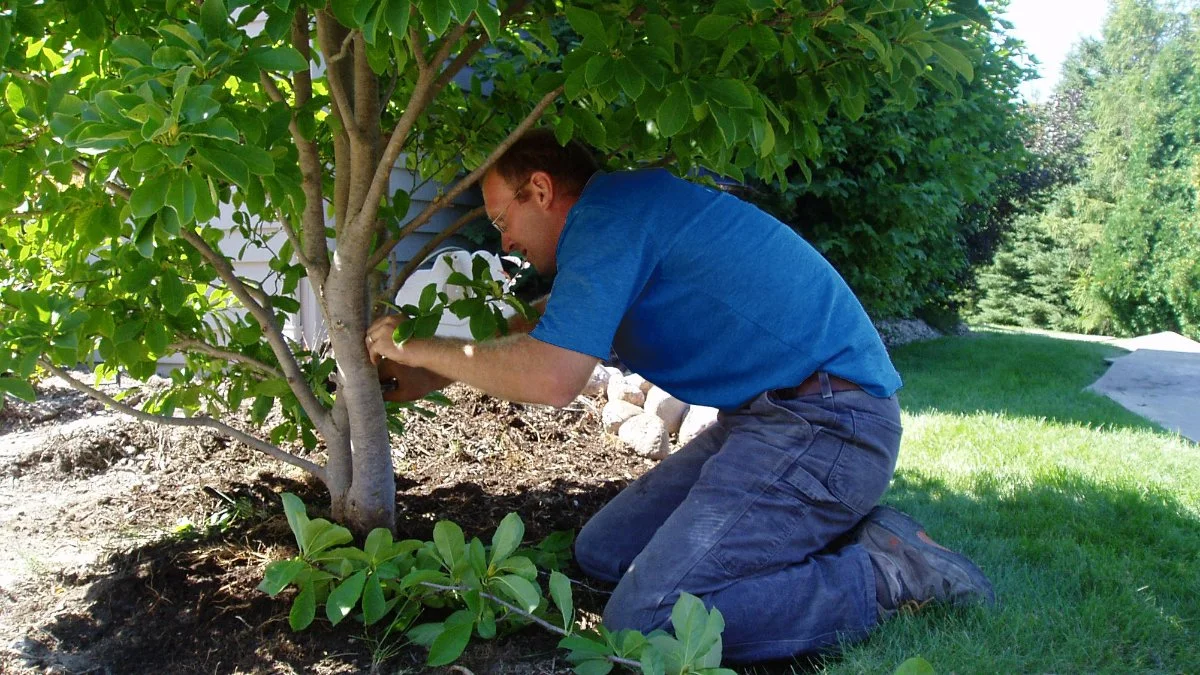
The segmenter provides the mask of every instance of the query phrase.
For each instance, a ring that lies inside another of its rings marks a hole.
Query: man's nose
[[[501,240],[502,250],[507,253],[512,251],[514,244],[513,240],[509,236],[506,232],[501,234]]]

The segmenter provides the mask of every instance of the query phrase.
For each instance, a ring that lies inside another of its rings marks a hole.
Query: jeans
[[[894,471],[901,435],[897,398],[879,399],[859,390],[781,400],[767,392],[739,408],[721,412],[716,423],[621,492],[586,524],[577,537],[576,560],[586,574],[617,584],[603,614],[608,629],[669,630],[670,611],[682,590],[700,597],[708,607],[717,607],[725,617],[724,654],[728,662],[742,663],[783,658],[862,638],[878,621],[874,573],[866,551],[860,545],[839,545],[835,540],[848,532],[880,501]]]

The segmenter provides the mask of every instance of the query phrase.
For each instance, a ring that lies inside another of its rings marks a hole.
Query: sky
[[[1027,48],[1040,62],[1038,69],[1042,78],[1022,84],[1020,91],[1028,100],[1043,100],[1048,96],[1059,77],[1061,65],[1071,47],[1083,37],[1099,37],[1104,17],[1108,8],[1108,0],[1012,0],[1004,17],[1014,25],[1012,33],[1026,44]]]

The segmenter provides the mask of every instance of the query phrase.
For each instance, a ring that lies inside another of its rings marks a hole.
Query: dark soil
[[[296,471],[243,446],[205,432],[147,426],[105,411],[61,386],[47,385],[41,388],[44,399],[34,406],[10,405],[0,413],[0,532],[11,552],[0,564],[0,667],[3,672],[121,673],[353,673],[370,671],[377,646],[349,621],[334,629],[322,620],[303,633],[293,633],[287,624],[288,594],[272,599],[255,589],[268,562],[296,554],[278,496],[283,490],[299,494],[313,515],[327,515],[327,494]],[[532,544],[556,530],[576,529],[632,479],[653,465],[617,447],[601,432],[597,407],[560,410],[506,403],[459,387],[449,393],[459,402],[428,421],[414,414],[403,437],[394,438],[399,535],[427,540],[437,519],[450,519],[486,541],[506,512],[517,511],[526,523],[526,543]],[[532,627],[509,637],[473,646],[458,664],[472,673],[570,673],[553,635]],[[380,672],[464,672],[424,668],[425,650],[405,646],[383,663]],[[575,604],[595,617],[606,599],[603,590],[578,590]],[[582,580],[581,572],[568,566],[567,575]]]

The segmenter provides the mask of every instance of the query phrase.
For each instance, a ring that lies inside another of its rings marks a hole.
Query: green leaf
[[[253,145],[243,144],[239,151],[239,156],[246,164],[251,173],[261,176],[269,176],[274,174],[275,170],[274,161],[268,152],[262,148]]]
[[[36,392],[33,386],[23,380],[12,377],[0,376],[0,393],[18,398],[24,401],[33,403],[36,399]]]
[[[476,15],[487,33],[489,38],[494,41],[500,32],[500,13],[498,7],[494,6],[489,0],[480,0],[479,5],[476,10]]]
[[[750,91],[743,82],[732,79],[716,79],[709,81],[705,81],[701,85],[713,101],[725,107],[730,108],[748,109],[753,107],[753,98]]]
[[[537,569],[533,562],[528,558],[523,556],[511,556],[498,564],[496,568],[496,572],[510,572],[517,575],[532,581],[537,578]]]
[[[485,340],[494,336],[498,330],[499,326],[495,316],[492,312],[490,307],[485,307],[471,315],[469,322],[469,327],[472,337],[477,341]]]
[[[223,117],[218,117],[204,122],[186,127],[183,132],[190,135],[229,141],[236,143],[240,140],[240,134],[236,127],[227,119]]]
[[[164,174],[148,179],[132,191],[129,201],[131,212],[134,217],[139,219],[146,218],[156,213],[165,205],[169,183],[169,175]]]
[[[427,665],[435,667],[450,664],[460,656],[468,643],[471,635],[474,619],[470,613],[463,609],[451,615],[444,623],[442,632],[433,640],[427,660]]]
[[[693,32],[694,35],[706,40],[719,40],[724,38],[732,27],[738,23],[738,20],[732,17],[712,14],[700,19]]]
[[[365,541],[363,549],[368,556],[374,561],[380,561],[386,556],[390,555],[393,544],[393,538],[391,532],[384,528],[375,528],[368,535]]]
[[[247,165],[240,157],[226,151],[203,147],[196,147],[197,156],[206,162],[210,169],[224,179],[243,187],[249,183],[251,174]]]
[[[312,583],[308,583],[304,587],[294,600],[289,613],[289,624],[293,631],[299,631],[308,627],[315,617],[315,608],[316,604],[315,591]]]
[[[600,655],[608,655],[611,651],[607,644],[579,635],[569,635],[560,640],[558,644],[559,648],[578,653]]]
[[[395,39],[402,40],[406,38],[410,17],[411,8],[409,0],[383,0],[380,10],[383,14],[385,23]]]
[[[607,133],[603,124],[591,110],[579,107],[570,107],[567,112],[568,117],[572,120],[585,141],[594,147],[600,148],[605,146],[607,142]]]
[[[490,564],[494,565],[508,558],[520,544],[525,530],[522,519],[515,512],[507,514],[498,527],[492,539]]]
[[[962,53],[953,47],[945,43],[938,41],[930,41],[928,44],[938,56],[939,60],[945,63],[948,68],[961,75],[969,81],[973,79],[973,68],[969,59]]]
[[[536,586],[528,580],[516,575],[505,575],[492,580],[492,584],[500,589],[504,594],[513,599],[520,608],[531,613],[540,603],[541,595]]]
[[[206,36],[213,38],[223,35],[228,26],[228,14],[222,0],[204,0],[200,13],[200,24]]]
[[[394,217],[398,220],[403,220],[407,215],[411,207],[411,195],[406,191],[402,189],[398,189],[392,196],[391,202]]]
[[[578,675],[606,675],[612,671],[615,664],[606,658],[592,658],[575,664],[573,670]]]
[[[133,155],[131,162],[131,167],[133,171],[140,173],[144,173],[164,163],[165,157],[157,145],[150,143],[144,143],[137,148]]]
[[[448,0],[453,10],[454,17],[459,23],[463,23],[467,21],[476,8],[479,0]],[[487,3],[490,0],[482,0]]]
[[[558,571],[551,571],[549,585],[550,594],[563,619],[563,628],[569,631],[572,629],[574,612],[573,607],[573,596],[570,579]]]
[[[309,522],[304,532],[306,543],[307,555],[312,556],[334,546],[350,542],[354,539],[347,528],[334,524],[323,518],[318,518]]]
[[[674,136],[682,130],[691,114],[691,104],[686,92],[682,86],[673,86],[657,111],[656,122],[660,133],[666,137]]]
[[[165,206],[172,208],[175,212],[180,224],[187,225],[194,221],[196,197],[194,184],[183,171],[176,171],[169,174],[170,180],[165,202]]]
[[[568,5],[565,12],[568,21],[574,30],[585,39],[592,39],[604,44],[608,44],[607,34],[603,22],[595,12],[572,5]]]
[[[439,37],[446,31],[452,19],[452,5],[446,0],[421,0],[420,10],[430,31]]]
[[[463,557],[465,548],[465,539],[461,528],[455,523],[451,521],[440,521],[434,526],[433,539],[440,558],[447,568],[452,569],[457,561]]]
[[[267,593],[270,597],[274,597],[291,583],[299,573],[309,567],[305,561],[293,558],[287,560],[273,561],[266,568],[263,580],[256,589]]]
[[[369,626],[380,620],[389,611],[378,575],[372,574],[367,579],[362,592],[363,623]]]
[[[112,54],[118,57],[131,59],[141,64],[146,65],[150,64],[154,53],[144,39],[137,36],[129,35],[121,35],[113,40],[110,45],[110,50]]]
[[[617,80],[625,94],[632,100],[637,99],[645,89],[645,78],[635,65],[628,60],[623,60],[617,64],[616,76]]]
[[[333,589],[326,602],[326,615],[330,622],[335,626],[343,620],[353,609],[357,604],[360,597],[366,580],[366,570],[360,570]]]
[[[310,65],[300,52],[291,46],[281,46],[277,47],[265,47],[249,52],[246,58],[255,65],[265,70],[272,71],[292,72],[307,69]]]

